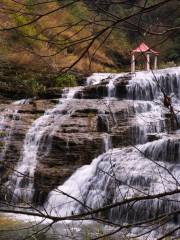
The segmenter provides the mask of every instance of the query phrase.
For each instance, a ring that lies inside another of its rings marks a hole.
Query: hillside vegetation
[[[90,0],[79,1],[71,5],[72,0],[57,1],[27,0],[2,0],[0,4],[1,9],[0,16],[0,24],[2,31],[0,33],[0,56],[2,64],[11,67],[18,66],[18,76],[21,71],[26,75],[28,79],[34,78],[34,72],[43,76],[50,73],[57,75],[60,70],[72,66],[71,70],[87,74],[91,72],[109,72],[126,71],[129,69],[130,57],[130,52],[139,42],[144,41],[157,50],[161,52],[159,65],[164,66],[172,66],[177,65],[180,61],[180,39],[179,30],[169,31],[165,34],[158,34],[173,26],[179,26],[180,22],[180,10],[178,1],[170,1],[169,3],[140,16],[136,16],[114,27],[100,36],[96,39],[80,61],[78,59],[89,44],[89,40],[91,36],[96,34],[104,28],[117,17],[120,19],[135,13],[146,2],[141,0],[125,1],[132,4],[109,4],[113,1],[108,0],[104,1],[98,0],[94,1]],[[58,76],[55,81],[54,87],[65,86],[64,81]],[[147,1],[147,7],[161,1]],[[137,23],[142,27],[137,32]],[[76,84],[76,80],[72,80],[72,85]],[[48,86],[37,86],[41,89]],[[37,17],[38,21],[34,21]],[[77,60],[77,64],[73,64]]]
[[[3,57],[13,62],[19,63],[21,65],[37,69],[42,67],[52,68],[55,70],[59,67],[64,67],[68,63],[69,65],[73,63],[83,48],[85,44],[78,44],[68,48],[63,51],[62,49],[68,44],[69,38],[75,34],[75,36],[70,39],[74,41],[81,38],[86,37],[90,34],[91,29],[85,27],[81,30],[84,27],[79,24],[73,27],[67,27],[70,25],[79,22],[81,18],[93,19],[94,13],[90,11],[86,3],[80,2],[82,3],[75,4],[60,11],[48,15],[33,24],[28,25],[14,30],[2,32],[0,50]],[[28,6],[23,7],[25,14],[19,14],[19,5],[10,0],[6,0],[3,5],[9,9],[13,9],[13,12],[9,14],[1,14],[0,25],[6,28],[24,24],[32,20],[32,16],[26,13],[43,14],[49,11],[52,11],[58,7],[61,3],[42,4],[41,6],[26,7]],[[114,47],[117,52],[123,53],[128,48],[128,44],[123,34],[119,32],[113,35],[109,40],[106,45],[97,52],[94,58],[92,66],[92,71],[105,71],[116,66],[115,63],[108,53],[112,47],[112,42],[114,38]],[[85,56],[81,62],[75,66],[75,69],[85,72],[85,71],[89,70],[88,65],[88,56]],[[91,49],[92,53],[98,44],[98,40]],[[23,1],[27,4],[32,4],[37,1]],[[121,43],[119,46],[119,40],[116,44],[116,39],[121,39]],[[64,4],[68,1],[59,1]],[[59,50],[61,53],[56,54]],[[58,25],[60,27],[53,28]],[[78,31],[81,33],[76,34]]]

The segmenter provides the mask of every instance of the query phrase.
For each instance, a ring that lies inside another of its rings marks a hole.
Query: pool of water
[[[19,215],[11,215],[8,214],[4,215],[0,215],[0,240],[24,240],[28,239],[33,240],[68,240],[72,239],[81,240],[89,240],[97,236],[104,234],[104,233],[113,230],[109,228],[99,224],[94,223],[89,221],[85,222],[80,221],[72,222],[65,222],[57,223],[51,226],[51,222],[43,219],[30,217],[26,217]],[[113,240],[118,238],[112,237],[114,238],[107,238]]]

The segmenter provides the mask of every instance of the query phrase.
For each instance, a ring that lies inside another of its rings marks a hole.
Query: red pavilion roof
[[[139,53],[146,52],[150,52],[156,55],[159,55],[159,52],[156,51],[147,46],[143,41],[137,48],[132,51],[132,53]]]

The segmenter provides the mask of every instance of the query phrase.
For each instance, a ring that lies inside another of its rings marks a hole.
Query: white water
[[[18,100],[12,103],[15,105],[18,105],[29,104],[31,100],[32,99],[20,99],[22,100]]]
[[[153,72],[148,72],[144,71],[138,72],[134,75],[132,75],[132,79],[127,86],[127,97],[130,99],[138,99],[143,101],[134,101],[134,107],[136,116],[135,119],[132,119],[132,122],[137,122],[136,126],[137,125],[131,135],[136,135],[137,143],[141,142],[142,143],[147,141],[148,133],[158,133],[166,131],[166,124],[164,120],[164,114],[169,113],[169,110],[164,108],[163,103],[163,97],[161,92],[158,86],[157,81],[163,90],[168,94],[175,95],[172,98],[172,100],[174,107],[177,111],[180,110],[179,105],[178,107],[180,101],[177,98],[179,97],[178,92],[180,92],[180,67],[175,67],[177,68],[172,68],[160,70]],[[118,78],[127,75],[123,73],[121,74],[101,73],[95,73],[87,79],[87,85],[94,84],[98,84],[104,81],[109,82],[106,86],[107,86],[108,96],[106,100],[107,105],[110,107],[111,101],[118,100],[114,98],[116,93],[115,87],[115,83]],[[114,120],[116,120],[116,117],[112,111]],[[153,102],[149,100],[155,99],[156,100]],[[157,82],[155,79],[156,76]]]
[[[66,107],[68,111],[67,105],[70,99],[72,99],[74,95],[80,88],[73,88],[71,89],[66,89],[63,96],[64,98],[52,109],[45,112],[46,113],[35,121],[30,128],[27,133],[24,141],[22,153],[19,161],[8,183],[13,192],[13,200],[16,201],[23,200],[27,202],[31,202],[33,197],[34,191],[34,178],[35,170],[37,165],[38,151],[40,147],[43,143],[43,138],[56,128],[57,123],[59,127],[60,122],[62,122],[65,116],[56,114],[57,113],[61,113]]]
[[[114,79],[114,80],[127,74],[125,73],[93,73],[91,76],[87,77],[86,84],[87,85],[93,85],[98,84],[105,80],[110,79]]]
[[[127,86],[127,98],[136,100],[134,102],[134,106],[136,115],[135,120],[137,122],[137,126],[133,134],[134,136],[137,135],[136,139],[137,139],[136,143],[142,143],[147,142],[148,138],[148,134],[165,132],[169,131],[167,127],[167,121],[165,121],[165,114],[169,113],[168,109],[164,107],[163,102],[163,95],[161,91],[162,89],[167,95],[171,96],[173,106],[175,111],[177,112],[179,111],[180,95],[180,67],[175,67],[177,68],[172,68],[159,70],[152,72],[141,71],[132,76],[132,78]],[[177,114],[178,119],[180,114]],[[140,99],[142,101],[136,101]],[[134,118],[132,121],[134,122]]]
[[[110,149],[112,148],[112,141],[111,136],[107,133],[106,132],[103,136],[103,143],[104,151],[106,152]]]
[[[94,85],[102,83],[103,81],[108,82],[106,85],[108,93],[107,99],[107,103],[109,103],[111,99],[115,97],[115,81],[120,77],[124,76],[126,74],[124,73],[113,74],[111,73],[95,73],[91,75],[91,76],[87,78],[86,83],[87,86],[92,85]]]
[[[93,160],[90,165],[86,165],[80,168],[63,184],[49,194],[45,207],[50,214],[57,216],[64,216],[84,212],[92,208],[100,207],[110,203],[114,203],[128,197],[133,197],[150,194],[155,194],[176,189],[178,186],[177,181],[180,181],[180,147],[178,134],[172,137],[166,131],[167,126],[164,120],[164,114],[168,112],[162,106],[160,93],[150,73],[142,72],[138,72],[129,83],[127,87],[128,95],[128,99],[139,99],[134,102],[134,113],[132,114],[130,109],[133,101],[129,101],[130,108],[127,108],[127,113],[131,119],[132,123],[136,122],[138,130],[132,133],[138,143],[145,143],[137,146],[138,150],[132,147],[126,147],[119,149],[113,149],[111,135],[108,134],[110,129],[109,122],[106,115],[101,114],[107,126],[107,133],[102,134],[103,149],[104,153]],[[32,201],[34,190],[34,177],[35,171],[38,161],[38,153],[45,137],[55,131],[73,109],[68,104],[78,89],[74,88],[69,93],[68,89],[63,95],[64,99],[51,110],[47,111],[44,115],[35,121],[27,133],[25,140],[21,158],[9,182],[10,185],[14,186],[14,202],[17,197],[27,201]],[[111,219],[122,222],[134,221],[149,218],[161,212],[168,212],[179,207],[176,202],[166,202],[154,200],[149,202],[135,203],[132,211],[127,209],[127,206],[107,212],[107,216]],[[175,103],[177,104],[179,100],[179,94],[180,68],[174,68],[158,71],[156,72],[160,85],[166,90],[168,94],[175,94]],[[110,101],[115,95],[115,81],[121,74],[95,74],[87,80],[87,84],[97,84],[105,79],[110,78],[109,83],[106,85],[108,89],[108,98],[104,100]],[[166,132],[166,136],[157,141],[146,143],[148,133],[161,133]],[[179,199],[179,194],[171,198],[173,201]],[[172,75],[166,78],[167,72]],[[69,146],[67,140],[67,151],[69,151]],[[21,175],[27,175],[27,178]],[[63,115],[65,111],[67,115]]]
[[[128,97],[131,99],[154,100],[152,99],[159,98],[162,94],[160,88],[164,90],[166,94],[170,94],[177,96],[179,99],[180,95],[180,67],[175,67],[177,68],[172,68],[159,70],[152,72],[145,72],[147,71],[138,72],[133,76],[131,81],[129,81],[129,85],[127,87],[128,93]],[[158,86],[159,83],[160,89]]]
[[[136,143],[143,143],[147,142],[148,138],[147,140],[148,134],[166,132],[166,126],[164,116],[164,114],[169,111],[168,110],[164,110],[160,104],[154,103],[150,101],[135,101],[134,104],[135,114],[135,118],[132,119],[132,122],[136,122],[137,126],[137,130],[140,132],[139,137],[137,133],[136,135],[137,139]]]
[[[152,142],[137,146],[138,150],[132,147],[127,147],[120,149],[112,149],[108,134],[104,134],[103,139],[105,153],[93,160],[91,164],[80,168],[63,184],[49,194],[46,206],[48,212],[54,215],[63,216],[86,211],[90,208],[94,208],[101,207],[110,202],[120,201],[124,198],[143,195],[161,193],[165,191],[173,190],[177,188],[177,183],[174,178],[180,181],[180,176],[179,172],[180,164],[179,162],[180,158],[179,142],[172,139],[165,138]],[[142,72],[138,72],[129,83],[127,87],[128,95],[130,99],[141,99],[142,101],[134,101],[135,119],[139,128],[141,133],[139,136],[135,135],[134,137],[141,138],[142,142],[146,143],[148,133],[160,133],[166,131],[166,125],[164,119],[164,114],[168,112],[163,108],[160,101],[155,102],[149,101],[155,98],[159,98],[159,91],[151,73]],[[121,214],[123,221],[131,221],[136,219],[140,220],[145,218],[155,216],[157,212],[171,211],[172,207],[176,207],[176,203],[167,202],[164,206],[163,200],[160,202],[155,200],[147,203],[135,204],[134,208],[135,212],[128,212],[124,214],[127,210],[126,207],[109,212],[111,218],[120,219]],[[174,68],[172,69],[160,70],[155,73],[161,86],[171,94],[176,91],[175,86],[180,84],[180,68]],[[111,78],[109,74],[94,74],[87,80],[88,84],[97,84],[105,79],[110,78],[108,86],[109,92],[108,96],[112,98],[112,92],[114,92],[114,81],[115,77]],[[176,95],[177,99],[180,92],[179,86]],[[67,193],[67,195],[62,194],[61,191]],[[173,199],[180,197],[176,195]],[[166,154],[170,151],[170,155]],[[144,154],[148,157],[147,159]]]
[[[89,77],[87,78],[86,83],[87,86],[92,85],[93,85],[101,83],[101,81],[107,78],[112,74],[108,73],[110,74],[106,73],[95,73],[93,74]]]
[[[179,169],[180,163],[173,169],[171,162],[167,162],[159,161],[157,166],[156,161],[152,161],[146,158],[137,150],[132,147],[128,147],[123,149],[113,149],[93,160],[91,164],[80,168],[62,185],[50,193],[46,206],[46,210],[53,215],[64,216],[82,212],[92,208],[102,207],[103,205],[108,203],[108,201],[112,202],[120,201],[128,197],[132,197],[150,194],[156,194],[176,189],[177,187],[176,183],[170,174],[163,168],[165,167],[180,181]],[[149,208],[154,211],[155,216],[157,209],[161,209],[161,204],[155,200],[149,203]],[[141,218],[146,217],[141,215],[140,211],[148,206],[144,205],[137,207],[136,214]],[[162,141],[156,143],[161,147],[161,153],[164,149],[163,141]],[[166,207],[169,212],[173,204],[167,203]],[[138,150],[142,151],[145,146],[138,146]],[[66,196],[60,192],[64,192],[71,197]],[[113,218],[117,213],[111,212]],[[129,218],[131,216],[125,216],[125,218]],[[115,182],[114,176],[117,180]],[[121,216],[121,209],[119,213]],[[146,212],[148,218],[148,212]]]
[[[115,97],[115,87],[114,82],[117,78],[117,76],[115,77],[114,75],[110,75],[110,77],[108,78],[110,78],[109,82],[107,86],[108,90],[108,98]]]
[[[79,208],[81,207],[86,200],[86,196],[85,192],[90,186],[91,182],[90,182],[96,171],[98,163],[101,161],[101,156],[93,161],[91,165],[87,165],[82,167],[75,172],[63,185],[58,187],[57,190],[52,191],[49,195],[48,200],[45,207],[48,212],[53,215],[57,215],[62,216],[69,215],[78,211]],[[65,195],[60,193],[60,191],[61,191],[72,197],[69,197]],[[82,203],[82,204],[79,203],[73,199],[74,198],[78,199],[78,201]],[[83,184],[83,189],[82,186],[82,182]]]
[[[9,106],[11,107],[6,108],[1,112],[0,121],[0,139],[2,144],[0,152],[0,159],[1,161],[4,160],[5,156],[6,153],[10,144],[12,135],[15,127],[16,126],[16,122],[20,120],[20,115],[18,112],[20,105],[26,104],[25,103],[25,99],[21,100],[19,100],[15,102],[11,102],[13,103]]]

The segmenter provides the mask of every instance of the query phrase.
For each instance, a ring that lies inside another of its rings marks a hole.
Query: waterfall
[[[177,68],[172,68],[160,70],[153,72],[137,72],[132,78],[129,82],[127,86],[127,93],[128,99],[134,99],[134,110],[135,108],[137,126],[132,133],[132,137],[137,139],[136,143],[144,143],[148,141],[148,134],[165,132],[169,131],[167,123],[171,125],[166,118],[165,115],[169,113],[169,110],[164,108],[163,101],[163,95],[161,91],[162,90],[168,95],[172,97],[172,102],[174,109],[178,112],[179,110],[180,83],[180,67],[175,67]],[[136,101],[140,99],[142,101]],[[179,118],[178,113],[177,116]]]
[[[106,152],[110,149],[112,148],[112,140],[110,135],[106,133],[106,134],[103,135],[103,146],[104,152]]]
[[[162,94],[161,89],[167,94],[172,96],[172,101],[173,105],[178,112],[180,110],[178,105],[179,101],[178,99],[180,90],[179,85],[180,74],[179,67],[159,70],[152,72],[141,71],[132,76],[131,79],[126,87],[128,99],[135,99],[134,106],[134,110],[136,117],[132,121],[137,124],[132,128],[132,137],[137,144],[149,141],[148,140],[148,135],[156,133],[166,132],[168,129],[167,124],[171,124],[165,118],[165,114],[169,113],[169,110],[163,107],[163,98]],[[95,73],[87,79],[87,84],[105,84],[107,88],[108,96],[109,97],[105,98],[108,107],[115,100],[116,92],[116,81],[121,78],[127,75],[125,74],[112,74],[108,73],[104,74],[100,73]],[[116,117],[112,111],[111,115],[116,121]]]
[[[87,77],[86,82],[86,84],[87,86],[99,84],[105,81],[106,83],[107,81],[110,82],[110,81],[112,82],[108,84],[111,85],[112,85],[113,81],[119,77],[124,75],[123,74],[123,73],[118,74],[106,73],[93,73],[91,76]]]
[[[180,67],[161,70],[153,72],[138,72],[134,75],[109,73],[95,73],[87,79],[85,87],[65,88],[58,104],[35,120],[26,133],[20,158],[6,184],[11,194],[13,204],[20,203],[33,203],[38,198],[42,190],[42,202],[46,199],[44,205],[39,207],[42,212],[45,208],[46,213],[56,216],[64,216],[77,214],[118,202],[128,198],[151,195],[175,190],[179,187],[180,177],[180,130],[174,130],[171,124],[172,119],[169,110],[163,106],[163,97],[161,89],[172,98],[172,103],[177,113],[178,120],[180,120],[179,108],[180,92]],[[164,213],[179,210],[179,193],[166,198],[135,202],[131,205],[123,205],[98,214],[98,217],[103,217],[119,224],[130,223],[150,219]],[[19,106],[30,102],[33,100],[22,100],[11,104],[9,109],[4,109],[1,115],[0,122],[1,139],[5,144],[2,149],[0,157],[3,159],[8,148],[16,121],[20,118]],[[119,89],[126,88],[126,93],[121,98]],[[34,178],[38,180],[40,175],[40,185],[35,186]],[[79,89],[82,93],[82,98],[78,99],[78,93]],[[55,189],[47,193],[48,189],[58,185]],[[88,128],[87,119],[93,127]],[[46,176],[45,170],[51,168]],[[91,150],[94,159],[90,159]],[[97,89],[97,93],[89,95]],[[47,182],[47,190],[43,189]],[[89,164],[82,166],[84,161]],[[74,169],[77,170],[70,176]],[[104,95],[99,92],[105,91]],[[53,174],[51,183],[51,172]]]
[[[24,142],[23,147],[22,153],[18,163],[14,171],[7,184],[13,193],[13,201],[15,202],[23,200],[27,202],[31,202],[33,198],[34,190],[34,175],[37,163],[38,151],[40,147],[42,147],[43,142],[43,138],[56,128],[56,124],[58,124],[58,127],[61,121],[62,123],[64,118],[63,111],[65,109],[70,112],[71,108],[69,110],[67,105],[70,99],[72,99],[75,94],[80,88],[74,88],[70,89],[65,89],[64,92],[63,97],[56,106],[52,109],[46,111],[44,115],[37,119],[32,125],[26,134]],[[62,114],[60,115],[57,114],[62,112]]]
[[[95,73],[89,77],[87,77],[86,84],[88,86],[98,84],[105,78],[107,77],[107,74]]]
[[[170,162],[176,164],[176,163],[179,164],[180,156],[180,140],[177,135],[176,133],[175,135],[170,138],[166,137],[164,137],[161,139],[157,141],[151,142],[153,143],[148,143],[144,144],[141,148],[141,150],[147,158],[148,157],[149,157],[154,160],[159,161]]]
[[[166,191],[176,189],[176,183],[169,173],[164,168],[171,171],[178,181],[180,180],[179,170],[180,162],[173,169],[170,160],[166,163],[160,159],[157,166],[156,161],[152,161],[144,156],[140,151],[143,151],[144,146],[139,145],[136,149],[132,147],[128,147],[123,149],[112,149],[93,160],[91,164],[80,168],[63,184],[49,194],[49,197],[45,207],[48,212],[53,215],[63,216],[68,215],[81,213],[95,208],[102,207],[110,202],[113,203],[121,201],[125,198],[139,196],[145,196],[148,194],[157,194]],[[127,211],[125,207],[113,209],[108,215],[112,218],[121,222],[132,220],[130,221],[149,218],[153,216],[155,217],[158,211],[164,212],[165,210],[169,211],[177,206],[177,202],[165,202],[155,200],[148,202],[148,206],[149,211],[147,211],[147,202],[143,202],[140,206],[137,202],[131,211]],[[158,143],[161,148],[161,154],[163,154],[164,148],[163,142],[161,139]],[[151,144],[154,145],[154,143],[150,143],[148,147],[152,148]],[[159,155],[159,148],[157,148],[158,153]],[[180,155],[178,157],[180,161]]]
[[[158,70],[154,72],[138,72],[131,78],[133,79],[129,81],[128,87],[127,85],[128,97],[129,99],[140,100],[152,100],[158,98],[162,95],[161,90],[162,88],[168,96],[170,94],[174,95],[179,98],[180,96],[180,67],[175,67],[177,68],[171,68],[162,70]]]
[[[111,99],[111,98],[115,98],[116,94],[116,89],[115,82],[119,79],[117,78],[123,77],[125,73],[118,73],[114,74],[110,73],[94,73],[94,74],[87,78],[86,83],[87,86],[93,85],[104,84],[107,88],[107,102],[108,104]]]
[[[91,164],[80,168],[63,184],[49,194],[48,200],[45,206],[49,214],[62,216],[81,213],[93,209],[100,207],[102,207],[110,202],[113,203],[121,201],[125,198],[139,196],[145,196],[148,194],[156,194],[176,189],[176,183],[168,171],[179,181],[180,179],[179,173],[180,161],[173,167],[171,163],[171,159],[167,159],[166,163],[162,160],[153,160],[153,157],[160,154],[163,155],[164,150],[166,151],[164,143],[168,140],[160,140],[155,143],[149,143],[146,146],[140,145],[136,149],[132,147],[128,147],[123,149],[112,149],[93,160]],[[120,222],[127,221],[132,221],[154,217],[159,213],[169,212],[179,207],[179,203],[175,201],[157,200],[153,200],[146,203],[145,201],[134,205],[130,211],[127,210],[128,206],[119,207],[110,211],[108,215],[110,218]],[[154,145],[158,146],[152,153],[151,159],[146,158],[143,153],[145,146],[150,152]],[[179,198],[179,194],[175,196],[171,197],[171,199],[175,200]]]
[[[134,135],[137,139],[136,143],[143,143],[147,142],[148,138],[148,134],[151,134],[156,133],[156,134],[167,131],[166,130],[166,125],[164,115],[164,113],[161,105],[154,103],[150,101],[135,101],[134,104],[135,117],[132,121],[136,122],[137,126],[134,133],[133,132]],[[138,137],[138,133],[139,131],[139,135]],[[136,130],[137,128],[137,132]]]
[[[63,216],[77,213],[80,212],[81,207],[82,208],[86,208],[84,205],[88,205],[87,206],[87,211],[89,206],[86,202],[88,199],[87,192],[88,194],[87,190],[91,188],[91,184],[93,183],[93,178],[96,174],[98,165],[101,161],[102,160],[102,156],[97,157],[99,158],[94,159],[91,165],[87,165],[82,167],[75,172],[62,186],[60,186],[56,189],[50,193],[46,204],[45,207],[48,212],[49,213],[53,215]],[[96,198],[93,198],[94,194],[93,195],[93,190],[96,191],[95,189],[92,189],[92,197],[91,201],[93,201],[95,205],[97,201],[100,196],[98,196],[98,191]],[[103,183],[101,179],[99,179],[100,181],[96,183],[100,185],[99,186]],[[79,201],[77,201],[73,199],[77,199]],[[62,193],[66,193],[65,195]],[[101,193],[100,190],[99,193]]]
[[[133,138],[137,139],[137,144],[142,143],[133,147],[113,148],[109,134],[103,134],[104,153],[93,160],[91,164],[83,166],[77,170],[67,181],[56,189],[49,193],[47,202],[45,203],[45,207],[48,213],[58,216],[63,216],[81,213],[95,208],[102,207],[110,203],[121,201],[125,198],[139,196],[145,196],[149,194],[156,194],[171,190],[177,189],[177,183],[180,179],[179,169],[180,167],[180,148],[178,132],[174,136],[168,135],[166,115],[169,109],[164,109],[161,101],[162,99],[160,87],[169,95],[174,96],[174,103],[177,103],[180,95],[180,68],[173,68],[171,69],[159,70],[155,72],[156,79],[153,74],[149,72],[137,72],[128,83],[127,90],[128,101],[131,107],[132,105],[131,99],[134,99],[133,108],[134,116],[130,116],[128,108],[126,113],[129,114],[129,120],[136,124],[137,128],[133,133]],[[105,216],[118,222],[118,223],[138,221],[154,217],[158,214],[168,212],[178,209],[179,204],[175,201],[179,199],[179,195],[177,194],[171,197],[174,201],[169,202],[167,199],[159,200],[143,201],[139,203],[135,203],[129,211],[128,206],[117,207],[105,213]],[[105,83],[108,88],[108,98],[114,97],[115,89],[115,80],[122,75],[114,74],[94,74],[87,79],[87,84],[96,84]],[[148,134],[159,134],[159,140],[148,142]],[[101,113],[101,120],[109,133],[108,122],[105,116]]]
[[[174,104],[178,103],[178,99],[180,98],[180,67],[173,67],[175,68],[170,68],[159,70],[152,72],[143,71],[137,72],[133,75],[129,75],[124,73],[118,73],[114,74],[110,73],[95,73],[91,76],[87,78],[86,85],[96,85],[100,84],[104,85],[105,84],[107,88],[107,94],[108,104],[111,98],[116,96],[116,84],[118,79],[124,78],[128,77],[128,83],[126,86],[127,95],[127,99],[137,100],[150,101],[155,100],[159,105],[163,99],[162,90],[168,95],[172,96],[172,100]]]
[[[107,84],[108,92],[108,98],[115,97],[115,88],[114,81],[117,79],[112,75],[109,76],[110,80],[109,78],[109,83]]]
[[[10,144],[12,135],[15,127],[16,125],[16,121],[19,121],[20,119],[19,109],[20,105],[26,104],[28,100],[27,99],[23,99],[11,103],[10,107],[4,109],[1,114],[0,119],[0,145],[1,143],[0,150],[0,160],[3,161],[6,153]]]

